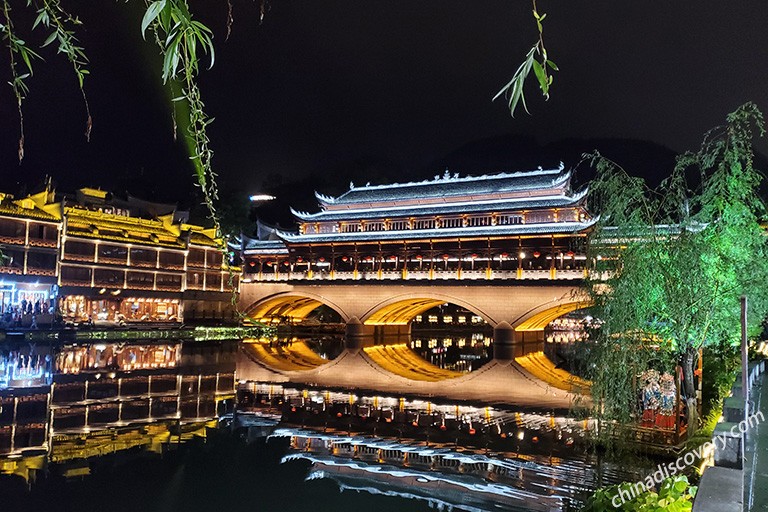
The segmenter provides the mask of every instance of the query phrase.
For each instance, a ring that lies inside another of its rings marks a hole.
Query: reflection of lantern
[[[539,258],[541,255],[542,254],[538,251],[534,251],[533,254],[534,258]]]

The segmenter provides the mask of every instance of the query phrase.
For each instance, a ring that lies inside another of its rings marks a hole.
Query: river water
[[[583,422],[497,407],[463,403],[433,403],[411,397],[357,396],[344,391],[292,387],[269,382],[245,383],[236,382],[238,340],[152,339],[110,339],[52,340],[48,342],[6,341],[0,345],[0,494],[4,510],[109,511],[242,510],[257,511],[418,510],[506,510],[529,511],[574,510],[595,487],[634,477],[636,471],[608,464],[585,451]],[[435,364],[459,371],[474,369],[489,357],[487,337],[472,335],[413,337],[412,348]],[[320,354],[330,358],[339,350],[338,341],[326,336],[308,341]]]

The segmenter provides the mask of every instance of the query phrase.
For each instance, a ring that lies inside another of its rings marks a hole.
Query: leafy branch
[[[215,204],[218,198],[217,176],[212,167],[213,150],[211,148],[207,128],[213,121],[205,111],[205,106],[196,79],[200,69],[202,52],[210,56],[209,68],[213,66],[215,59],[212,31],[201,22],[194,20],[186,0],[155,0],[148,3],[141,25],[142,34],[146,39],[146,32],[151,27],[163,58],[162,73],[163,80],[173,91],[179,86],[181,95],[173,97],[173,103],[185,102],[188,108],[189,122],[186,128],[186,136],[192,147],[191,159],[194,166],[197,183],[201,190],[210,219],[213,223],[217,237],[223,236],[220,221]],[[234,283],[235,275],[229,265],[229,286],[233,290],[232,302],[237,312],[237,298]],[[229,256],[226,242],[221,241],[219,247],[226,262]]]
[[[39,24],[52,31],[42,45],[44,48],[58,40],[57,52],[65,55],[72,66],[78,81],[78,85],[82,95],[87,115],[85,135],[89,142],[92,128],[92,118],[86,93],[84,87],[84,79],[90,73],[87,68],[88,60],[84,50],[75,35],[74,27],[83,24],[80,20],[63,9],[59,0],[42,0],[42,5],[37,10],[37,16],[33,24],[33,31]],[[27,0],[29,6],[32,0]]]
[[[527,108],[524,93],[524,85],[532,69],[545,99],[549,100],[549,91],[553,81],[552,72],[559,70],[556,64],[549,59],[543,38],[543,22],[547,14],[539,14],[537,7],[536,0],[532,0],[533,6],[532,14],[535,20],[538,32],[538,40],[527,53],[525,58],[515,72],[511,80],[493,97],[492,102],[503,95],[507,100],[510,112],[513,117],[519,104],[521,104],[526,113],[530,113]]]
[[[200,51],[210,55],[210,66],[216,61],[211,30],[199,21],[194,20],[189,10],[186,0],[156,0],[149,3],[141,25],[142,34],[146,37],[146,30],[151,27],[156,35],[155,40],[159,47],[163,57],[162,76],[164,83],[178,82],[181,87],[181,95],[172,99],[176,102],[185,101],[189,108],[189,124],[187,128],[187,135],[194,148],[194,153],[190,158],[193,162],[198,185],[202,190],[205,202],[218,233],[220,229],[214,203],[218,198],[218,191],[212,166],[213,153],[207,133],[207,128],[213,120],[207,116],[201,94],[196,79],[200,66]]]
[[[0,24],[0,31],[9,49],[9,59],[12,79],[9,83],[13,89],[14,95],[17,101],[17,107],[19,118],[19,126],[20,132],[18,146],[18,154],[19,162],[23,161],[24,153],[24,122],[22,106],[23,100],[30,91],[25,80],[33,74],[32,60],[37,59],[41,59],[41,57],[27,46],[25,41],[21,39],[16,35],[10,15],[11,8],[7,0],[2,0],[2,9],[5,23]],[[23,62],[27,71],[26,73],[19,73],[17,60],[17,55]]]

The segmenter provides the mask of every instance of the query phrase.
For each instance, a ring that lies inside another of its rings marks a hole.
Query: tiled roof
[[[196,231],[190,231],[190,243],[198,245],[204,245],[212,247],[218,247],[217,241],[200,232]]]
[[[31,208],[24,208],[9,201],[2,201],[0,204],[0,215],[7,216],[36,219],[39,220],[57,222],[60,220],[52,215],[37,207]]]
[[[110,240],[126,243],[133,243],[181,248],[185,248],[185,243],[179,236],[165,228],[162,222],[158,221],[114,215],[73,208],[66,208],[66,235],[71,236],[78,236],[97,239]]]
[[[540,169],[531,171],[460,177],[447,172],[442,177],[438,175],[435,179],[418,182],[379,185],[351,186],[350,190],[335,198],[316,194],[319,200],[326,205],[333,205],[367,203],[407,199],[434,198],[468,195],[480,195],[556,187],[570,179],[570,172],[563,173],[562,167],[548,170]]]
[[[124,216],[76,208],[66,208],[65,212],[67,217],[66,230],[67,235],[122,242],[178,248],[186,248],[186,242],[182,232],[189,229],[189,244],[217,247],[217,242],[206,233],[202,228],[196,229],[190,225],[183,225],[184,230],[177,225],[169,225],[163,221]]]
[[[585,189],[577,194],[535,197],[527,197],[488,201],[471,201],[442,204],[397,206],[378,208],[364,208],[344,210],[326,210],[312,214],[291,209],[292,213],[301,220],[308,221],[332,221],[405,217],[429,215],[441,215],[460,214],[480,212],[499,212],[513,210],[521,210],[539,208],[559,208],[577,205],[586,195],[587,190]]]
[[[279,254],[288,254],[288,249],[284,241],[269,241],[267,242],[255,241],[255,243],[247,245],[244,249],[244,255]]]
[[[498,226],[447,228],[424,230],[385,231],[317,234],[300,235],[295,233],[279,232],[280,237],[290,243],[358,242],[375,241],[421,240],[447,238],[451,239],[459,237],[468,238],[484,237],[565,234],[579,233],[588,229],[600,219],[596,217],[587,222],[554,222],[534,224],[518,224]]]

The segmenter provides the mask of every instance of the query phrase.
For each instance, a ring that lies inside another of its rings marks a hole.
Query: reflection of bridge
[[[443,370],[421,359],[404,344],[380,345],[346,349],[336,359],[329,361],[319,358],[302,342],[279,346],[255,340],[243,344],[238,361],[238,378],[242,380],[269,382],[328,388],[360,389],[381,393],[466,400],[479,402],[512,404],[529,409],[566,412],[576,403],[577,393],[588,392],[588,383],[558,368],[541,352],[534,352],[511,359],[496,358],[476,371],[466,374]]]

